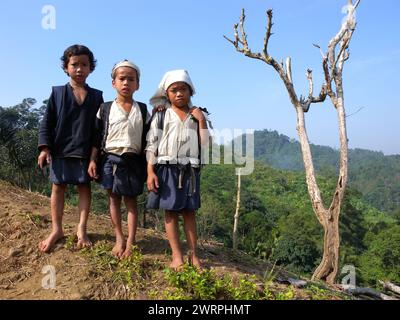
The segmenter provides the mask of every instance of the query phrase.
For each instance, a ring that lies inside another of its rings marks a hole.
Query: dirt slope
[[[50,217],[49,198],[25,191],[0,181],[0,299],[165,299],[161,292],[169,286],[164,278],[164,269],[168,266],[170,254],[165,234],[149,229],[138,228],[137,243],[141,253],[140,259],[141,269],[140,281],[135,282],[129,287],[119,282],[113,267],[114,262],[108,258],[106,252],[115,241],[108,217],[91,215],[88,227],[89,234],[96,250],[85,252],[74,250],[72,241],[78,219],[74,208],[67,207],[63,221],[65,238],[57,244],[55,250],[49,254],[39,253],[38,244],[50,231],[51,224]],[[228,274],[231,276],[256,275],[262,284],[263,276],[270,266],[265,263],[257,262],[244,254],[235,252],[214,243],[200,243],[200,257],[206,268],[210,268],[220,275]],[[295,289],[293,298],[311,299],[311,294]],[[285,292],[287,285],[273,283],[273,289]],[[49,282],[51,271],[55,271],[55,283]],[[42,288],[48,286],[54,284],[54,288]],[[48,265],[55,268],[50,270]]]

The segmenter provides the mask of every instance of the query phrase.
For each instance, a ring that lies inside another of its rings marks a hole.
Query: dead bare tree
[[[338,271],[340,238],[339,237],[339,217],[348,177],[348,143],[346,129],[346,115],[345,115],[342,74],[345,61],[349,58],[348,48],[356,26],[355,17],[355,11],[361,0],[359,0],[353,5],[353,0],[348,0],[347,15],[339,31],[329,42],[328,50],[325,54],[318,45],[313,45],[320,49],[322,56],[322,63],[325,79],[318,96],[314,97],[312,70],[307,70],[306,76],[309,83],[309,92],[307,98],[303,97],[298,98],[292,81],[291,58],[287,57],[285,65],[282,60],[279,64],[268,52],[268,45],[271,35],[273,10],[267,10],[267,26],[262,53],[255,53],[250,50],[244,25],[245,19],[245,13],[243,8],[239,23],[234,25],[234,41],[224,36],[224,38],[234,45],[237,51],[248,57],[260,60],[273,67],[278,73],[286,88],[297,115],[297,127],[305,169],[307,186],[313,209],[324,230],[324,250],[321,263],[314,272],[312,279],[321,279],[333,285]],[[329,209],[324,205],[316,179],[308,137],[305,124],[305,114],[310,108],[311,104],[323,102],[328,95],[337,112],[340,144],[340,163],[339,174],[335,191]]]

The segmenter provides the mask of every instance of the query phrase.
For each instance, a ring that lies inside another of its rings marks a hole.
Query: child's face
[[[187,106],[190,100],[191,95],[191,91],[190,90],[189,85],[184,82],[175,82],[168,87],[167,92],[168,98],[172,105],[173,105],[179,108],[182,108]]]
[[[86,55],[80,55],[76,56],[71,56],[69,59],[67,67],[64,71],[78,84],[85,84],[86,80],[90,73],[90,64],[89,57]]]
[[[115,79],[112,80],[112,85],[116,90],[119,95],[126,98],[132,97],[133,93],[138,90],[139,86],[136,70],[129,67],[119,67],[116,71],[115,75]]]

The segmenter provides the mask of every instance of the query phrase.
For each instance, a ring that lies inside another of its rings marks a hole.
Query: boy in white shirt
[[[146,163],[144,153],[146,131],[146,124],[150,117],[145,104],[135,101],[132,96],[139,87],[140,70],[135,64],[127,60],[123,60],[115,65],[112,70],[112,86],[117,90],[117,96],[114,101],[105,103],[100,106],[96,121],[97,134],[93,142],[92,154],[88,172],[91,177],[100,181],[102,187],[108,191],[109,197],[109,209],[116,236],[116,243],[111,252],[120,259],[130,256],[132,252],[132,247],[135,243],[138,216],[137,203],[137,196],[143,193],[143,187],[146,177]],[[127,210],[128,222],[128,237],[126,241],[123,234],[121,220],[121,202],[123,196]],[[97,166],[99,161],[100,167],[98,173]],[[102,157],[97,157],[101,153]]]

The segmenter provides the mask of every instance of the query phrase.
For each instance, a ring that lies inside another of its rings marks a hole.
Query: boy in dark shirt
[[[77,248],[91,246],[87,233],[87,223],[90,207],[91,198],[90,179],[87,173],[91,149],[94,121],[99,107],[103,100],[101,91],[91,88],[86,83],[86,79],[95,68],[96,62],[92,53],[87,47],[80,45],[73,45],[66,49],[62,57],[62,68],[70,78],[70,82],[63,86],[53,87],[40,128],[38,146],[40,153],[38,159],[39,168],[43,168],[46,164],[50,164],[50,179],[52,183],[51,203],[52,231],[48,237],[39,243],[39,249],[43,252],[49,252],[57,241],[63,237],[62,220],[64,205],[64,195],[68,184],[77,185],[79,196],[79,206],[80,220],[77,231]]]

